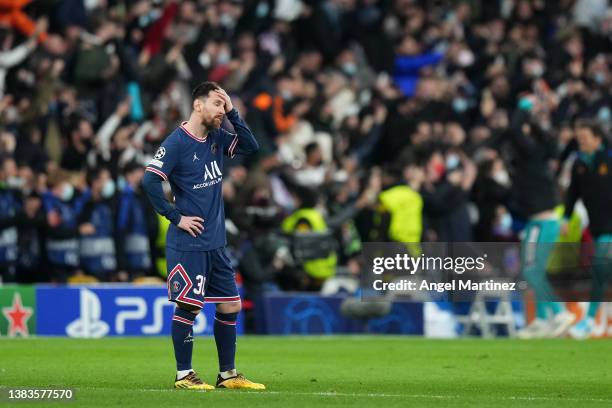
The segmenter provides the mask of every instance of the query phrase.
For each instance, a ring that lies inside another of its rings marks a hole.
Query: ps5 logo
[[[156,297],[152,306],[152,317],[149,312],[150,308],[145,298],[138,296],[117,296],[114,300],[114,307],[122,308],[114,315],[114,334],[118,335],[131,334],[156,335],[161,334],[164,326],[172,323],[164,315],[164,308],[168,307],[174,309],[175,305],[169,302],[165,296]],[[112,333],[109,325],[106,321],[101,320],[103,308],[98,295],[90,290],[84,288],[79,290],[80,310],[80,316],[66,327],[66,333],[69,337],[92,338],[100,338]],[[205,316],[201,312],[195,320],[193,328],[193,333],[204,333],[207,323]],[[151,320],[151,316],[153,321],[149,324],[143,324]],[[128,330],[128,325],[131,325],[132,330]]]
[[[80,317],[69,324],[66,328],[66,332],[69,337],[94,338],[100,338],[105,336],[109,331],[109,327],[107,323],[100,320],[101,314],[101,306],[100,301],[97,295],[88,289],[80,289]]]

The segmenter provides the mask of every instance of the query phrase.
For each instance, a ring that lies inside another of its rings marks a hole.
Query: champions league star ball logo
[[[166,151],[164,147],[160,147],[157,151],[154,157],[154,158],[158,160],[164,157]]]
[[[172,289],[174,293],[179,292],[181,286],[179,282],[178,281],[174,281],[172,284]]]
[[[216,154],[217,150],[217,145],[216,143],[212,143],[211,146],[211,152],[214,154]]]

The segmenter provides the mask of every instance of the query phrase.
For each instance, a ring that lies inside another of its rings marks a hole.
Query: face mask
[[[611,112],[610,108],[606,106],[607,107],[602,107],[598,112],[597,116],[599,121],[604,122],[609,122],[611,119]]]
[[[11,123],[11,122],[15,122],[18,118],[18,112],[17,108],[11,105],[4,110],[5,118],[6,122]]]
[[[207,53],[201,53],[198,58],[198,61],[200,65],[204,68],[206,68],[210,67],[211,63],[211,59],[209,54]]]
[[[221,51],[217,57],[217,64],[220,65],[224,65],[230,62],[231,57],[229,53],[227,52]]]
[[[507,232],[511,231],[512,227],[512,218],[510,214],[506,213],[505,213],[499,222],[498,227],[500,231]]]
[[[222,26],[226,28],[233,28],[233,27],[235,23],[233,18],[231,15],[224,13],[219,17],[219,21]]]
[[[60,197],[62,201],[67,201],[71,200],[74,194],[74,187],[70,184],[66,184],[61,194],[61,197]]]
[[[499,184],[503,186],[509,186],[510,184],[510,178],[508,174],[505,170],[501,170],[496,172],[492,175],[492,179]]]
[[[593,80],[599,85],[603,85],[605,82],[605,74],[601,72],[596,72],[598,73],[595,73]]]
[[[284,91],[281,91],[281,97],[286,101],[290,101],[293,99],[293,95],[291,91],[286,90],[282,90]]]
[[[24,180],[20,177],[14,176],[7,178],[7,183],[9,187],[17,189],[21,188],[24,184]]]
[[[102,190],[101,194],[103,198],[107,199],[113,196],[115,192],[115,184],[113,180],[109,180],[107,181],[106,181],[102,189]]]
[[[123,191],[126,188],[127,184],[127,183],[124,177],[122,176],[120,176],[117,181],[118,189],[119,191]]]
[[[544,73],[544,68],[543,66],[538,64],[539,65],[535,65],[532,69],[532,75],[537,78],[540,78]]]
[[[448,170],[452,170],[458,167],[460,161],[456,154],[450,154],[446,159],[446,169]]]
[[[357,71],[357,67],[355,63],[351,62],[346,63],[342,64],[342,69],[347,75],[351,76],[355,75]]]
[[[474,55],[471,51],[465,50],[461,50],[457,58],[457,62],[458,62],[460,66],[465,67],[469,66],[473,64],[475,59]]]
[[[468,108],[468,103],[466,99],[462,98],[455,98],[452,103],[453,109],[456,112],[461,113],[465,112]]]

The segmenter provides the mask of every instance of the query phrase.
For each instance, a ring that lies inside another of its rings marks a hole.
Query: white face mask
[[[492,179],[499,184],[507,187],[509,186],[511,181],[510,180],[509,174],[504,170],[500,170],[492,174]]]
[[[211,58],[209,54],[204,52],[199,55],[198,60],[199,64],[204,68],[209,68],[211,64]]]
[[[19,189],[23,186],[25,182],[23,178],[15,176],[14,176],[7,178],[7,185],[11,188]]]
[[[67,201],[71,200],[74,194],[74,187],[70,184],[66,184],[63,189],[60,197],[62,201]]]
[[[532,73],[534,77],[539,78],[544,74],[544,67],[540,64],[536,64],[532,69]]]
[[[457,57],[457,61],[460,66],[465,67],[469,66],[473,64],[475,60],[475,56],[474,55],[471,51],[465,49],[460,51]]]
[[[102,197],[106,199],[110,198],[114,195],[115,191],[115,182],[111,179],[106,181],[102,189],[101,193]]]

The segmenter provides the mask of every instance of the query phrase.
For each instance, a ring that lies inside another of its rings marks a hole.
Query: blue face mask
[[[74,194],[74,187],[70,184],[66,184],[63,189],[60,197],[62,201],[70,201],[72,198]]]
[[[511,231],[512,227],[512,220],[513,222],[511,215],[507,213],[505,213],[502,217],[500,221],[499,226],[502,231]]]
[[[453,110],[456,112],[461,113],[465,112],[468,108],[468,101],[464,98],[454,98],[452,104]]]
[[[347,75],[352,76],[356,74],[357,72],[357,67],[355,63],[351,62],[347,62],[347,63],[342,64],[342,69]]]
[[[118,187],[119,191],[122,191],[126,189],[127,183],[124,177],[122,176],[121,175],[118,179]]]
[[[446,169],[448,170],[452,170],[456,169],[459,165],[460,161],[459,157],[455,154],[452,154],[446,157]]]
[[[102,197],[106,199],[110,198],[114,195],[115,191],[115,184],[113,180],[111,179],[112,180],[107,180],[104,185],[101,193]]]

